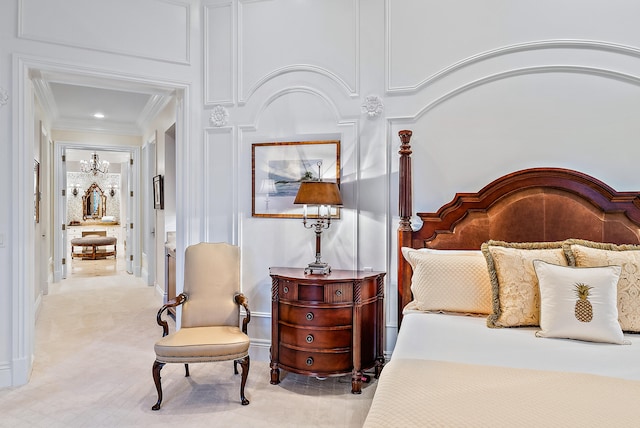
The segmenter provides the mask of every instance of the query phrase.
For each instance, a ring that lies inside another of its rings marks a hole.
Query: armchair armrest
[[[172,307],[176,307],[182,304],[187,301],[188,297],[185,293],[180,293],[176,298],[169,301],[159,309],[156,318],[157,322],[163,329],[163,337],[168,335],[169,332],[168,323],[161,318],[162,313],[168,309]]]
[[[248,304],[248,299],[241,293],[237,293],[234,297],[235,302],[240,306],[244,307],[247,316],[243,320],[242,325],[242,329],[243,333],[247,334],[247,324],[250,322],[251,316],[250,310]]]

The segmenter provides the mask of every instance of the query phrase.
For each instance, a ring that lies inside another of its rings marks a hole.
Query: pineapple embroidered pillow
[[[539,260],[534,260],[533,263],[540,287],[540,329],[535,336],[573,339],[587,341],[620,344],[631,344],[624,337],[618,320],[617,299],[617,285],[621,272],[621,266],[591,267],[582,268],[555,265]]]

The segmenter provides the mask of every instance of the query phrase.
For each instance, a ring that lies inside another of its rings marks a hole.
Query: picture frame
[[[302,180],[321,180],[336,182],[340,187],[340,140],[325,140],[323,141],[275,142],[256,143],[252,144],[252,217],[281,218],[303,218],[303,207],[293,204]],[[340,218],[340,209],[332,206],[332,217]],[[311,214],[307,218],[314,218]]]
[[[163,175],[158,175],[153,177],[153,198],[154,208],[160,210],[164,209],[163,186]]]

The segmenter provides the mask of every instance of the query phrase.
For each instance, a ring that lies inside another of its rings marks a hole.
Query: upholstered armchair
[[[163,329],[163,336],[154,346],[156,357],[152,371],[158,395],[158,400],[151,410],[159,410],[163,399],[160,372],[165,363],[180,363],[185,365],[185,376],[189,376],[189,363],[225,361],[234,361],[234,373],[238,374],[237,365],[240,364],[242,368],[240,395],[242,405],[250,404],[244,393],[250,362],[248,353],[250,342],[247,332],[247,325],[251,319],[246,297],[238,292],[240,284],[239,247],[224,243],[201,243],[187,247],[185,254],[184,277],[184,292],[158,310],[157,322]],[[182,305],[181,328],[169,335],[167,322],[162,319],[162,314],[169,308]],[[239,316],[240,306],[244,307],[246,315],[242,322],[242,328],[239,328]]]

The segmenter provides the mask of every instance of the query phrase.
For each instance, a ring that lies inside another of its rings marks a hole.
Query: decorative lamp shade
[[[323,205],[342,206],[342,201],[339,189],[336,183],[320,181],[302,181],[293,204],[316,205]]]

